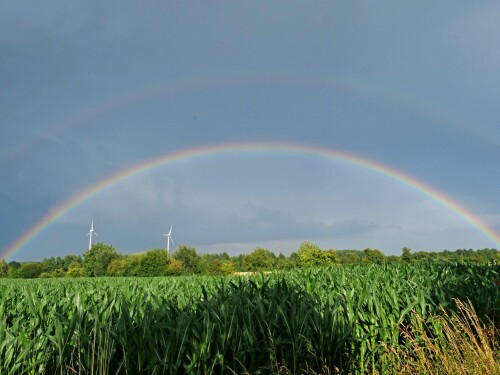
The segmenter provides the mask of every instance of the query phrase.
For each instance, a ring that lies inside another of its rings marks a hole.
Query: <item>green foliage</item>
[[[177,259],[173,258],[170,258],[168,263],[167,266],[167,275],[176,276],[182,275],[184,271],[183,265],[181,261]]]
[[[286,268],[291,269],[298,268],[302,265],[301,264],[300,258],[297,252],[292,252],[288,260],[288,267]]]
[[[390,256],[386,256],[386,263],[395,264],[400,262],[400,257],[395,255],[388,255]]]
[[[124,258],[120,256],[120,258],[113,259],[108,265],[107,270],[107,275],[110,276],[123,276],[124,274],[124,267],[126,262]]]
[[[56,270],[62,269],[63,271],[67,271],[69,264],[75,261],[81,263],[82,261],[81,257],[73,254],[69,254],[62,258],[59,256],[55,258],[53,257],[48,258],[44,258],[41,263],[43,267],[43,272],[50,273]]]
[[[324,251],[325,255],[325,260],[327,265],[339,264],[340,263],[340,259],[336,252],[332,249],[327,249],[329,250]]]
[[[385,256],[380,250],[376,249],[367,248],[363,250],[363,251],[365,255],[365,260],[367,263],[374,264],[384,264],[385,262]]]
[[[69,266],[72,264],[78,263],[80,264],[82,263],[82,259],[79,255],[69,254],[63,258],[63,268],[64,270],[68,270]]]
[[[44,258],[41,263],[43,267],[43,272],[47,274],[56,269],[62,267],[62,261],[59,265],[56,263],[56,259],[53,257],[49,257],[51,258]]]
[[[405,264],[352,266],[297,270],[258,277],[210,277],[202,276],[154,278],[96,278],[33,280],[0,280],[0,374],[85,374],[111,373],[115,374],[234,373],[279,373],[285,367],[292,373],[322,373],[325,368],[353,374],[376,373],[391,373],[383,357],[387,347],[397,349],[410,356],[400,326],[408,327],[413,332],[427,332],[435,343],[443,338],[440,322],[434,318],[441,311],[440,306],[455,310],[454,298],[470,300],[480,318],[500,309],[500,289],[494,282],[500,279],[500,265],[416,263],[410,266]],[[173,258],[169,266],[181,262]]]
[[[339,258],[341,264],[361,264],[363,259],[365,255],[362,251],[356,250],[337,250],[336,252]]]
[[[406,263],[411,263],[413,260],[411,252],[411,249],[407,247],[403,247],[402,250],[401,260]]]
[[[83,267],[87,275],[92,277],[97,276],[105,276],[109,263],[114,259],[118,258],[119,256],[113,246],[101,243],[93,244],[90,249],[83,254]]]
[[[10,269],[14,269],[14,270],[19,268],[21,267],[21,263],[20,263],[16,261],[12,261],[8,263],[8,265]]]
[[[175,253],[173,254],[173,258],[181,262],[183,269],[183,273],[188,274],[194,274],[199,272],[199,266],[200,258],[196,251],[194,247],[184,245],[180,245]]]
[[[120,267],[121,276],[141,276],[140,273],[140,266],[142,255],[143,254],[130,254],[132,255],[127,255],[122,258],[124,262]],[[117,274],[110,274],[113,276],[120,276]],[[114,268],[113,266],[112,269]]]
[[[221,275],[230,274],[238,270],[237,265],[234,259],[239,259],[235,257],[232,261],[227,254],[203,254],[200,258],[198,263],[198,267],[199,273],[206,275]]]
[[[301,244],[297,252],[298,256],[300,260],[300,266],[305,267],[317,267],[328,266],[336,264],[339,262],[339,258],[334,250],[330,249],[326,251],[321,250],[317,245],[310,243],[306,241]]]
[[[306,267],[311,267],[320,266],[324,265],[324,258],[322,250],[317,245],[310,243],[306,241],[301,244],[297,252],[299,257],[301,266]]]
[[[49,273],[45,273],[47,274],[45,276],[48,278],[54,278],[63,277],[67,276],[67,272],[63,269],[61,268],[57,269],[56,269]],[[39,276],[42,277],[43,273]]]
[[[68,269],[66,275],[68,277],[81,277],[85,276],[85,271],[83,267],[80,262],[76,261],[72,261],[68,266]]]
[[[293,268],[296,266],[293,262],[293,257],[288,258],[283,254],[281,253],[276,257],[275,262],[275,269],[280,270],[288,270]]]
[[[243,270],[248,271],[271,270],[274,264],[275,259],[275,255],[271,252],[269,250],[258,247],[259,248],[254,249],[251,253],[244,256],[242,262],[242,266]]]
[[[234,262],[233,262],[229,260],[222,260],[219,266],[220,273],[224,275],[229,275],[233,274],[236,270],[236,266],[235,266]]]
[[[500,251],[486,248],[475,251],[471,249],[459,249],[455,251],[430,252],[420,251],[414,253],[408,248],[403,248],[401,256],[385,256],[380,250],[367,248],[362,251],[356,250],[322,250],[315,244],[303,242],[297,252],[292,252],[288,258],[281,253],[278,257],[271,251],[261,248],[256,248],[249,254],[241,254],[237,256],[231,256],[226,253],[216,254],[198,254],[194,248],[182,244],[170,258],[163,249],[154,249],[145,253],[122,255],[118,254],[112,246],[100,243],[94,245],[90,251],[85,252],[83,261],[80,256],[71,254],[61,257],[44,258],[41,264],[43,272],[39,272],[38,267],[31,264],[23,268],[21,263],[12,261],[7,264],[7,274],[5,274],[5,262],[0,263],[0,277],[17,278],[39,277],[48,278],[58,277],[107,276],[148,276],[204,274],[209,275],[224,275],[241,271],[253,271],[290,270],[296,268],[324,267],[338,264],[347,265],[403,263],[410,264],[450,262],[472,263],[481,264],[500,263]]]
[[[22,263],[20,267],[16,269],[15,276],[17,278],[35,278],[39,277],[42,273],[43,271],[43,267],[41,263],[37,262],[25,262],[27,263]]]
[[[167,251],[163,249],[154,249],[147,252],[140,257],[140,260],[138,270],[140,276],[146,276],[150,277],[157,276],[165,276],[168,274],[167,270],[167,266],[169,262],[169,255]]]
[[[1,260],[0,261],[0,278],[4,278],[8,276],[9,268],[9,267],[5,260],[3,259]]]

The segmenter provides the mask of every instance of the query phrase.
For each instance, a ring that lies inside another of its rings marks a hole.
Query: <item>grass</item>
[[[471,303],[465,303],[456,299],[456,312],[448,313],[442,309],[442,315],[436,316],[426,323],[422,317],[417,318],[423,323],[417,330],[407,326],[401,329],[407,345],[398,349],[388,348],[386,354],[390,361],[393,373],[402,374],[427,374],[431,375],[446,374],[454,375],[487,374],[493,375],[500,374],[500,344],[498,338],[498,329],[492,321],[485,324],[480,321]],[[441,335],[437,335],[433,332],[439,331]]]

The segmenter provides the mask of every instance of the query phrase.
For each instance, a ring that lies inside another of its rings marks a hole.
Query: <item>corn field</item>
[[[393,373],[381,354],[386,347],[404,349],[407,344],[401,332],[401,327],[430,330],[437,339],[442,332],[439,321],[430,317],[445,309],[449,311],[455,308],[454,299],[469,300],[481,318],[498,319],[500,310],[499,287],[496,283],[500,278],[500,265],[444,264],[364,266],[301,270],[248,277],[211,277],[205,276],[154,278],[106,278],[11,280],[0,280],[0,374],[193,374],[290,373],[319,372],[326,368],[332,372],[349,373]]]

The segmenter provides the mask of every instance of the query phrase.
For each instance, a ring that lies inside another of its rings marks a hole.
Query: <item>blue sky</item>
[[[337,2],[257,1],[66,2],[0,2],[0,176],[0,254],[42,218],[78,192],[127,167],[164,154],[192,148],[237,142],[290,142],[348,152],[391,167],[435,188],[500,233],[499,171],[500,65],[500,5],[496,2],[449,1],[404,3],[386,0]],[[404,245],[415,251],[491,247],[496,245],[452,211],[399,182],[368,169],[335,160],[290,154],[239,152],[206,156],[156,168],[125,180],[83,202],[52,223],[11,258],[24,260],[84,252],[91,219],[100,238],[124,254],[166,245],[163,235],[173,223],[174,242],[196,246],[199,252],[247,253],[259,245],[289,255],[305,239],[333,249],[379,248],[387,254],[399,254]]]

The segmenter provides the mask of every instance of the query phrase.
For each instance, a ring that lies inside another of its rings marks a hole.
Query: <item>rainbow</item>
[[[482,220],[450,198],[434,188],[410,176],[388,166],[350,153],[321,147],[300,144],[269,142],[247,142],[213,145],[176,151],[161,155],[126,168],[78,192],[41,218],[36,224],[26,231],[0,254],[0,258],[6,259],[10,257],[31,241],[52,223],[83,202],[95,195],[130,177],[155,168],[161,166],[189,159],[197,158],[215,154],[228,154],[247,151],[252,152],[270,152],[287,153],[317,156],[339,160],[379,173],[409,187],[452,211],[490,240],[500,249],[500,236],[485,224]]]
[[[4,154],[0,156],[0,168],[20,155],[28,152],[41,143],[49,139],[51,135],[61,134],[71,129],[103,115],[142,101],[160,96],[179,95],[188,92],[217,87],[234,87],[271,84],[288,85],[297,85],[324,88],[333,88],[354,93],[358,93],[376,100],[387,106],[393,106],[406,109],[424,116],[439,125],[449,125],[488,144],[500,145],[500,141],[496,135],[482,130],[478,125],[450,113],[434,107],[431,103],[427,103],[415,98],[404,96],[385,87],[372,85],[351,79],[329,75],[322,76],[292,72],[288,73],[252,74],[237,72],[186,77],[179,80],[162,83],[158,85],[130,92],[124,95],[101,102],[66,120],[53,124],[47,129],[18,144],[14,144],[8,149],[1,150]]]

